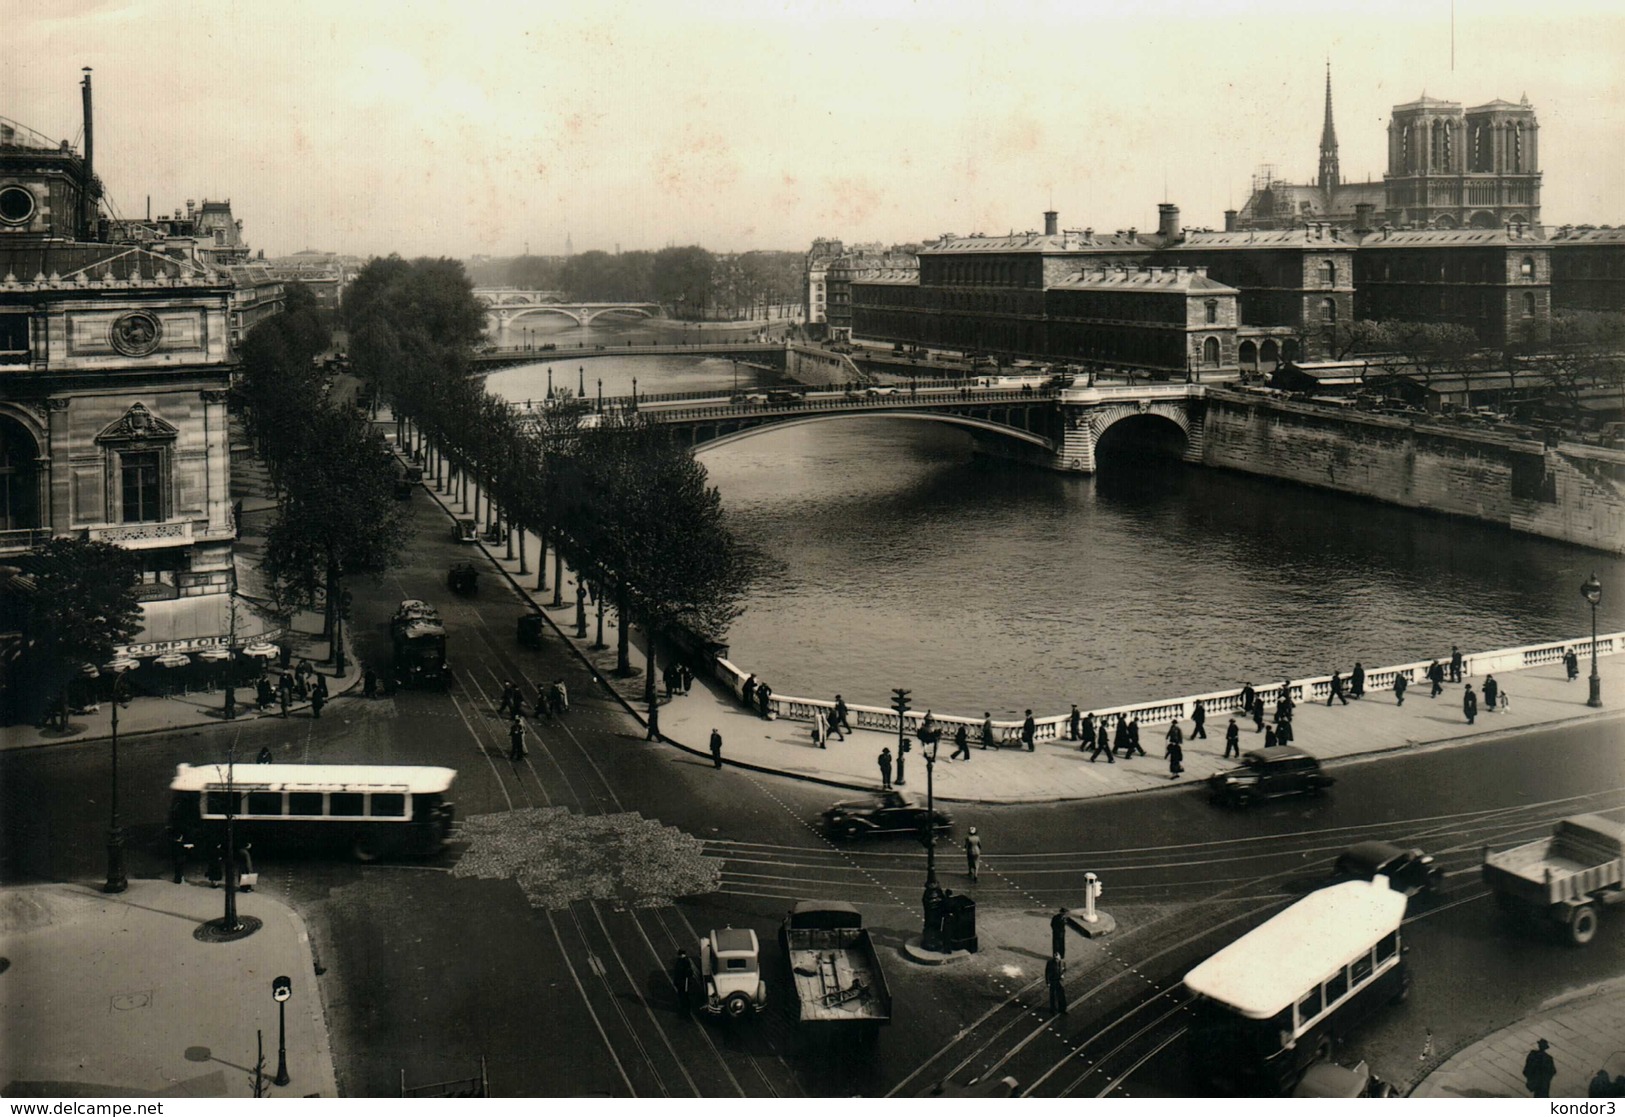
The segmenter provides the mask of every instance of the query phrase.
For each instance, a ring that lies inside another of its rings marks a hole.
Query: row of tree
[[[594,250],[567,257],[524,256],[478,269],[478,282],[560,291],[573,300],[656,302],[665,306],[672,315],[686,319],[751,317],[769,306],[799,303],[802,289],[802,255],[793,252],[757,251],[735,254],[715,254],[697,245],[613,254]]]
[[[652,636],[720,638],[738,613],[741,599],[762,568],[762,556],[732,535],[718,494],[688,447],[632,412],[593,416],[586,401],[552,401],[539,411],[520,413],[466,373],[466,357],[479,333],[481,314],[469,280],[455,260],[373,260],[346,294],[342,312],[349,328],[351,365],[390,401],[409,445],[423,449],[430,472],[466,495],[469,484],[488,501],[487,520],[500,520],[509,532],[530,533],[555,554],[555,582],[565,561],[601,600],[610,599],[620,620],[617,670],[631,674],[627,628],[634,623]],[[646,691],[653,712],[654,643],[649,639]]]

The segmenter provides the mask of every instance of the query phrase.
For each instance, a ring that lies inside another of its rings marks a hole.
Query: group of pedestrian
[[[1092,712],[1076,720],[1077,728],[1073,738],[1080,741],[1079,751],[1089,750],[1091,763],[1095,763],[1103,753],[1109,763],[1115,763],[1115,754],[1121,752],[1126,759],[1136,755],[1146,755],[1140,744],[1138,719],[1131,716],[1117,715],[1114,733],[1108,730],[1113,718],[1104,714],[1097,723]]]
[[[259,710],[264,711],[275,701],[279,706],[281,717],[288,717],[295,698],[310,703],[312,717],[319,719],[330,694],[326,677],[316,672],[305,659],[300,664],[305,673],[282,671],[273,685],[268,678],[261,678],[256,685],[256,702]]]
[[[812,712],[812,736],[815,746],[821,749],[826,748],[829,740],[832,736],[844,742],[846,733],[851,732],[848,709],[841,695],[837,694],[833,705],[827,709],[815,708]]]
[[[771,720],[772,710],[770,703],[772,689],[764,682],[759,681],[754,673],[747,677],[742,687],[741,694],[742,703],[746,708],[752,710],[765,720]]]
[[[535,683],[536,697],[531,706],[531,713],[536,719],[562,717],[569,710],[569,697],[566,685],[562,677],[547,684]],[[514,680],[508,680],[504,685],[496,712],[498,716],[507,715],[517,719],[526,716],[527,705],[523,690]]]
[[[676,695],[687,696],[690,692],[695,676],[685,663],[675,662],[666,664],[662,674],[666,697],[669,701]]]
[[[1330,680],[1326,706],[1331,707],[1336,700],[1346,707],[1350,697],[1357,700],[1364,697],[1366,674],[1362,664],[1357,660],[1346,684],[1340,670],[1334,670]]]

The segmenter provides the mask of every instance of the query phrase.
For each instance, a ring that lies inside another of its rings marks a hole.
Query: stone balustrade
[[[1079,707],[1115,728],[1117,720],[1135,719],[1144,727],[1189,720],[1196,702],[1201,701],[1210,721],[1225,716],[1245,716],[1241,706],[1242,687],[1130,705]],[[1572,648],[1585,664],[1592,651],[1589,637],[1474,653],[1463,657],[1464,678],[1556,663]],[[1323,701],[1330,696],[1330,674],[1254,685],[1255,691],[1271,712],[1286,688],[1295,703]],[[767,707],[771,718],[811,722],[815,714],[833,710],[834,701],[772,693]],[[1431,660],[1366,669],[1365,693],[1390,692],[1396,676],[1403,675],[1410,684],[1424,683]],[[893,709],[848,703],[849,719],[853,728],[898,735],[899,717]],[[932,712],[933,720],[942,728],[944,741],[951,742],[959,725],[966,725],[972,747],[980,745],[981,718]],[[1040,741],[1066,739],[1070,713],[1035,717],[1035,738]],[[750,674],[724,658],[716,660],[714,677],[742,701],[743,682]],[[1625,651],[1625,632],[1598,635],[1597,654],[1605,657]],[[993,720],[1001,745],[1019,743],[1022,720]],[[903,717],[905,733],[916,733],[927,710],[912,710]],[[1448,653],[1438,660],[1448,670]]]

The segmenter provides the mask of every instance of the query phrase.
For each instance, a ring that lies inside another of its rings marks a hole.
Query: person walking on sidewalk
[[[1499,685],[1492,675],[1486,675],[1482,688],[1485,712],[1494,712],[1497,708],[1499,692]]]
[[[310,703],[311,715],[313,719],[319,719],[323,707],[327,701],[324,687],[314,686],[310,688]]]
[[[1192,715],[1194,725],[1191,736],[1192,741],[1198,738],[1207,739],[1205,729],[1206,711],[1203,703],[1199,698],[1194,704]]]
[[[1171,722],[1167,736],[1167,747],[1164,754],[1169,761],[1170,779],[1177,779],[1182,774],[1183,766],[1182,732],[1177,721]]]
[[[672,968],[672,981],[677,994],[680,1011],[685,1016],[692,1012],[696,995],[700,986],[700,978],[693,959],[683,949],[679,949]]]
[[[709,740],[709,748],[715,768],[720,770],[723,766],[722,761],[723,740],[718,730],[713,727]]]
[[[1056,912],[1051,918],[1050,923],[1052,938],[1051,952],[1056,957],[1064,959],[1066,952],[1066,935],[1068,927],[1068,910],[1064,907],[1059,907]]]
[[[1351,697],[1357,700],[1363,697],[1365,689],[1365,671],[1361,662],[1356,661],[1351,676],[1349,693]]]
[[[841,694],[835,695],[834,707],[833,724],[843,732],[852,732],[848,715],[848,708]]]
[[[962,722],[958,726],[955,733],[955,748],[949,759],[953,760],[962,759],[967,761],[971,758],[968,740],[968,729],[966,724]]]
[[[1526,1086],[1534,1098],[1549,1098],[1551,1085],[1556,1075],[1555,1061],[1549,1053],[1549,1043],[1545,1038],[1539,1038],[1536,1047],[1527,1053],[1523,1068],[1523,1075]]]
[[[1345,707],[1348,703],[1344,691],[1344,682],[1340,672],[1335,670],[1329,682],[1329,691],[1326,704],[1329,708],[1335,700],[1340,701]]]
[[[1266,729],[1265,735],[1264,748],[1268,749],[1276,747],[1278,743],[1276,729],[1273,725]]]
[[[1227,726],[1225,738],[1226,744],[1223,756],[1226,760],[1233,756],[1239,759],[1240,755],[1239,742],[1239,729],[1235,719],[1231,718]]]
[[[892,756],[889,747],[883,747],[877,759],[877,763],[881,774],[882,790],[892,790]]]
[[[827,734],[822,713],[814,709],[811,721],[811,734],[813,742],[818,749],[825,749]]]
[[[825,720],[826,739],[831,735],[844,742],[845,734],[842,730],[840,722],[834,710],[824,712],[823,716]]]
[[[497,711],[499,716],[507,715],[513,713],[513,702],[517,689],[513,681],[509,680],[504,684]]]
[[[979,865],[981,858],[981,840],[975,827],[970,827],[967,836],[964,841],[964,850],[966,858],[968,874],[973,883],[979,880]]]
[[[1264,731],[1265,723],[1265,703],[1263,698],[1259,696],[1254,698],[1250,707],[1250,712],[1255,723],[1255,734]]]
[[[1072,703],[1068,723],[1070,740],[1080,740],[1083,722],[1078,704]]]
[[[1277,726],[1277,744],[1283,746],[1290,745],[1295,738],[1295,732],[1293,728],[1293,722],[1291,718],[1282,720]]]
[[[1452,645],[1452,651],[1450,661],[1450,682],[1462,682],[1463,657],[1457,645]]]
[[[1563,663],[1566,671],[1567,681],[1573,682],[1579,675],[1578,657],[1573,647],[1565,651],[1563,658]]]
[[[293,692],[293,683],[291,677],[286,671],[279,676],[278,693],[281,716],[286,719],[289,715]]]
[[[1103,718],[1094,735],[1093,745],[1089,759],[1093,764],[1103,751],[1109,763],[1116,763],[1113,754],[1114,750],[1109,739],[1105,719]],[[1119,723],[1119,733],[1122,734],[1122,723],[1120,718]]]
[[[771,709],[770,702],[772,691],[766,682],[758,683],[756,694],[760,717],[764,720],[771,720]]]
[[[1130,741],[1127,718],[1119,713],[1113,734],[1111,747],[1108,751],[1108,755],[1121,751],[1126,758],[1131,757],[1133,750]],[[1101,729],[1105,730],[1105,718],[1101,724]]]
[[[1079,752],[1092,749],[1096,746],[1097,728],[1092,711],[1084,716],[1075,736],[1080,740]]]
[[[1478,699],[1471,683],[1467,683],[1464,689],[1462,702],[1464,715],[1468,724],[1473,725],[1478,709]]]
[[[1430,698],[1435,698],[1442,692],[1445,673],[1443,666],[1436,658],[1431,663],[1426,673],[1426,677],[1432,685]]]
[[[263,676],[256,682],[256,704],[258,711],[263,712],[274,702],[274,690],[269,680]]]
[[[747,677],[742,686],[741,695],[742,704],[748,709],[753,709],[755,705],[755,694],[757,686],[756,677],[753,673]]]
[[[995,729],[990,713],[985,711],[981,729],[981,748],[985,750],[996,745]]]
[[[524,760],[526,756],[525,737],[525,727],[520,716],[516,713],[512,717],[509,727],[510,749],[510,760],[516,762]]]
[[[1129,721],[1128,732],[1128,738],[1130,749],[1130,755],[1137,755],[1143,757],[1147,755],[1141,746],[1139,725],[1137,717],[1131,716]]]
[[[1035,721],[1031,709],[1026,709],[1021,732],[1021,740],[1027,752],[1034,752],[1036,731]]]
[[[1248,681],[1243,686],[1240,698],[1242,712],[1247,715],[1252,715],[1254,703],[1257,696],[1252,683]]]
[[[1065,966],[1064,956],[1056,952],[1046,963],[1045,972],[1049,1001],[1049,1009],[1052,1014],[1067,1014],[1067,1002],[1064,984]]]
[[[1408,686],[1408,679],[1403,671],[1396,671],[1393,682],[1393,692],[1396,698],[1396,706],[1403,706],[1406,690]]]

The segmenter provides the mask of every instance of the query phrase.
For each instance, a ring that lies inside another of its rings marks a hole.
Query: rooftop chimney
[[[1224,211],[1224,231],[1228,232],[1232,232],[1236,231],[1238,215],[1238,211],[1234,209],[1228,209]]]
[[[1159,213],[1158,235],[1165,242],[1171,242],[1177,239],[1179,235],[1179,223],[1180,211],[1178,205],[1171,203],[1160,203],[1158,207]]]
[[[91,67],[83,67],[82,103],[84,138],[84,161],[85,186],[83,195],[80,240],[90,240],[96,224],[96,196],[94,188],[94,141]]]
[[[195,200],[191,199],[186,199],[186,215],[189,220],[194,219],[195,209]]]
[[[1052,236],[1057,234],[1058,230],[1058,212],[1054,210],[1046,210],[1044,213],[1044,231],[1045,235]]]
[[[1369,232],[1373,227],[1372,223],[1374,218],[1375,204],[1364,202],[1356,204],[1355,208],[1356,214],[1354,232],[1360,234]]]

